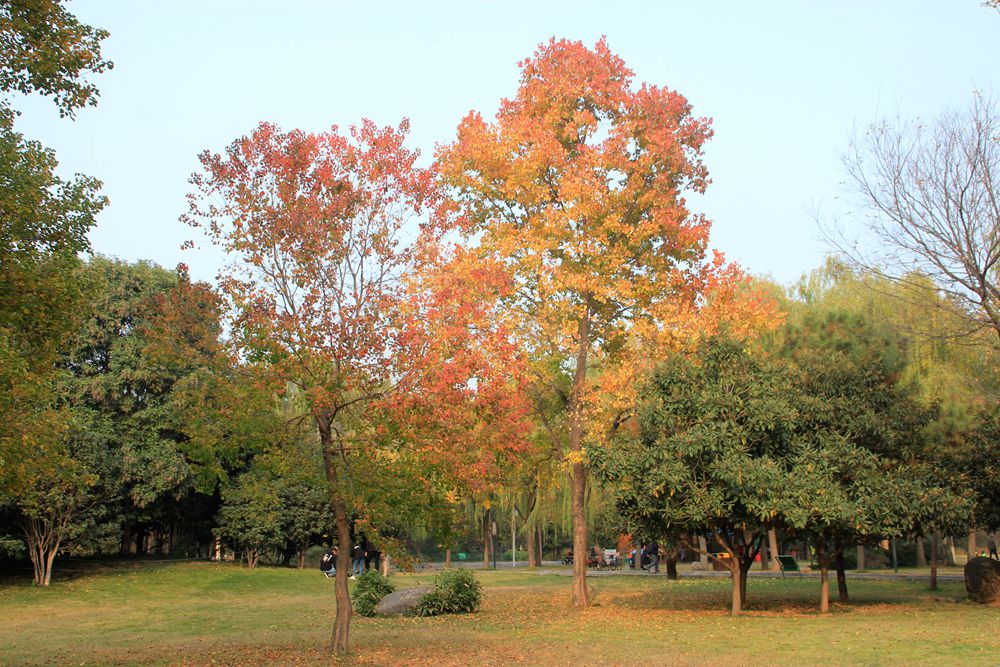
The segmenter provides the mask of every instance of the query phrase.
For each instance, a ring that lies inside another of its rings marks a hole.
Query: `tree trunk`
[[[389,554],[381,554],[380,556],[381,562],[380,564],[381,568],[382,576],[389,577],[390,558]]]
[[[916,553],[916,565],[921,568],[927,566],[927,560],[925,550],[925,546],[923,538],[918,537],[915,541]]]
[[[977,532],[973,530],[969,532],[967,539],[967,561],[975,557],[976,550],[977,546]]]
[[[341,493],[341,481],[344,472],[341,468],[345,465],[343,448],[333,440],[329,416],[322,413],[313,413],[319,431],[324,461],[324,465],[330,499],[338,532],[338,551],[335,584],[336,613],[331,639],[331,651],[337,655],[345,655],[349,650],[349,636],[350,624],[353,611],[348,589],[348,577],[351,566],[351,545],[350,523],[346,503]]]
[[[930,590],[934,591],[938,591],[937,580],[938,548],[939,537],[937,531],[931,535],[931,556],[930,579]]]
[[[866,551],[864,545],[857,545],[857,564],[856,569],[859,571],[864,570],[866,566]]]
[[[536,561],[540,567],[543,563],[543,559],[542,557],[543,551],[543,533],[542,529],[540,525],[536,525],[535,531],[537,536],[536,543]]]
[[[307,547],[303,546],[298,549],[297,560],[297,565],[298,569],[305,569],[305,555]]]
[[[740,601],[741,609],[745,608],[747,601],[747,583],[749,570],[752,566],[752,561],[748,561],[747,563],[741,563],[739,570],[740,578],[739,576],[740,584]]]
[[[829,610],[829,585],[828,568],[822,564],[820,565],[821,575],[821,589],[820,612],[826,614]]]
[[[769,547],[768,540],[762,542],[760,553],[760,569],[763,571],[767,571],[769,568],[770,556],[770,551]]]
[[[946,563],[950,566],[956,566],[957,560],[955,546],[953,537],[947,536],[945,540],[947,546],[946,557]]]
[[[490,565],[490,550],[491,538],[490,529],[489,510],[484,507],[484,511],[482,527],[483,533],[483,569],[489,569]]]
[[[451,563],[452,553],[450,548],[447,548],[445,555],[445,563],[444,565],[446,569],[451,567]]]
[[[768,541],[771,558],[769,566],[772,572],[780,572],[780,564],[777,557],[780,553],[778,544],[776,528],[771,527],[768,531]]]
[[[526,526],[526,540],[527,556],[528,560],[527,564],[529,568],[536,568],[538,564],[536,556],[536,529],[532,526]]]
[[[676,555],[672,553],[666,556],[666,568],[667,578],[670,580],[678,580],[677,559]]]
[[[571,468],[571,506],[574,550],[572,596],[573,606],[579,608],[588,607],[590,602],[586,579],[587,542],[588,541],[585,505],[587,482],[587,470],[581,458],[584,434],[583,397],[586,381],[587,360],[590,344],[590,294],[584,294],[584,313],[579,322],[579,346],[577,354],[573,388],[569,405],[569,444],[570,454],[574,455]]]
[[[698,543],[700,552],[699,557],[700,562],[705,570],[707,570],[709,565],[708,548],[707,539],[702,535],[698,535]]]
[[[835,564],[837,576],[838,591],[839,603],[849,603],[849,597],[846,579],[846,569],[843,551],[843,545],[838,541],[835,557]]]
[[[743,598],[741,577],[739,565],[735,567],[729,565],[731,576],[731,596],[732,594],[731,611],[731,615],[740,615],[742,608],[742,598]],[[724,560],[734,560],[733,558]]]

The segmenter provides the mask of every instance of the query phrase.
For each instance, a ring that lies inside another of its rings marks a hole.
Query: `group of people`
[[[356,542],[353,547],[351,553],[352,568],[349,578],[353,578],[372,568],[373,564],[377,568],[380,562],[381,554],[375,546],[365,537],[360,542]],[[320,561],[320,570],[328,577],[334,577],[336,573],[336,562],[339,551],[337,546],[333,546],[324,553]]]
[[[661,547],[654,539],[640,549],[633,548],[630,553],[630,567],[635,570],[637,560],[641,570],[648,571],[652,573],[659,573],[659,564]]]

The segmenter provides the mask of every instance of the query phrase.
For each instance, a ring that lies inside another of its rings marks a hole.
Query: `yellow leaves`
[[[565,465],[570,466],[577,464],[586,464],[586,452],[584,448],[580,450],[572,450],[566,453],[563,460]]]
[[[444,495],[444,499],[448,504],[455,505],[459,504],[461,501],[461,497],[455,489],[449,489]]]

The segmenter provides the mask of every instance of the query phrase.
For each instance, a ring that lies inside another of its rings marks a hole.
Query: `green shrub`
[[[394,587],[390,581],[377,570],[371,569],[357,576],[355,580],[355,586],[351,594],[354,611],[363,616],[374,616],[376,607],[381,599],[394,591]]]
[[[470,570],[460,568],[442,570],[435,579],[434,590],[421,598],[416,609],[416,615],[421,616],[430,616],[449,613],[470,613],[475,611],[482,602],[482,587]]]

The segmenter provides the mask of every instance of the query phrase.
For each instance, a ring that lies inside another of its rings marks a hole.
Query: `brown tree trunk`
[[[835,564],[837,576],[838,592],[839,603],[849,603],[849,597],[846,579],[846,569],[843,551],[843,546],[838,540],[835,556]]]
[[[483,539],[483,569],[489,569],[490,565],[490,555],[491,535],[489,515],[489,510],[484,507],[483,522],[482,521]]]
[[[569,408],[569,449],[574,458],[572,462],[570,475],[571,487],[571,507],[574,551],[572,595],[573,606],[579,608],[588,607],[590,602],[586,579],[587,539],[587,526],[585,510],[585,501],[587,485],[587,470],[581,458],[584,434],[583,399],[586,382],[587,359],[590,345],[590,294],[584,294],[584,315],[580,318],[578,348],[573,386]]]
[[[536,562],[541,566],[543,562],[542,554],[543,552],[543,534],[541,526],[537,525],[535,529],[537,538],[536,541]]]
[[[584,467],[583,463],[574,463],[572,467],[572,502],[573,552],[573,569],[572,596],[573,606],[577,608],[588,607],[590,603],[586,580],[587,540],[587,529],[584,502],[586,490],[586,484]]]
[[[769,539],[762,542],[760,552],[760,563],[762,572],[769,570],[771,558],[769,544]]]
[[[305,555],[307,547],[303,546],[298,550],[297,565],[298,569],[305,569]]]
[[[829,585],[828,568],[821,564],[820,566],[821,582],[821,589],[820,612],[826,614],[829,610]]]
[[[452,553],[450,548],[447,548],[445,555],[445,563],[444,565],[446,569],[451,567],[451,563]]]
[[[975,554],[977,546],[977,532],[973,530],[969,532],[967,539],[967,561],[975,557]]]
[[[950,566],[955,566],[957,563],[956,553],[954,539],[952,536],[946,536],[945,541],[947,547],[946,554],[946,564]]]
[[[866,565],[866,551],[864,545],[857,545],[857,565],[856,569],[860,571],[865,569]]]
[[[934,591],[938,590],[937,579],[938,549],[939,534],[936,532],[931,535],[931,556],[930,579],[930,589]]]
[[[321,413],[313,413],[319,431],[323,454],[325,471],[330,499],[338,532],[338,551],[335,584],[336,613],[331,639],[331,651],[337,655],[346,655],[349,650],[349,636],[350,624],[353,611],[348,589],[348,577],[351,565],[351,547],[350,522],[346,504],[341,491],[341,480],[343,476],[344,456],[343,448],[333,440],[329,416]]]
[[[745,608],[747,601],[747,583],[749,570],[752,566],[752,561],[748,561],[748,562],[740,564],[739,572],[740,576],[740,601],[741,609]]]
[[[768,532],[768,542],[771,554],[770,569],[773,572],[780,572],[780,564],[778,561],[777,557],[780,553],[779,548],[776,529],[772,527]]]
[[[831,558],[827,556],[826,547],[826,539],[818,540],[815,545],[817,562],[820,569],[821,590],[820,609],[821,614],[829,612],[829,569]]]
[[[58,551],[58,547],[57,547],[50,550],[46,557],[44,565],[43,582],[42,586],[48,587],[50,584],[54,560]]]
[[[665,557],[667,578],[671,580],[678,580],[677,559],[675,552],[672,552]]]
[[[729,564],[729,568],[731,573],[731,593],[732,597],[731,606],[731,615],[740,615],[742,610],[742,601],[743,597],[741,576],[740,569],[738,565]],[[734,561],[735,559],[731,557],[726,561]]]
[[[525,534],[526,533],[528,568],[536,568],[538,565],[536,553],[536,531],[534,527],[526,526]]]
[[[915,541],[916,555],[916,565],[921,568],[927,566],[927,560],[925,550],[925,546],[923,538],[918,537]]]

